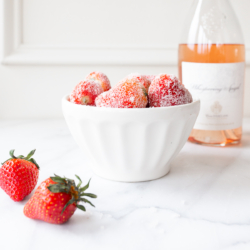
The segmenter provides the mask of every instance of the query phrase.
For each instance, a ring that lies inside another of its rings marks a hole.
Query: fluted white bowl
[[[92,168],[94,173],[104,178],[119,181],[130,182],[145,181],[159,178],[167,174],[170,169],[170,163],[183,147],[193,127],[199,112],[200,106],[200,101],[196,100],[189,104],[177,106],[157,108],[133,109],[103,108],[78,105],[69,102],[68,95],[62,99],[62,107],[64,116],[73,137],[82,150],[88,154],[93,163]]]

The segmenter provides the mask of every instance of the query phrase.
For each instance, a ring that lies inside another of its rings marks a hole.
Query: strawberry
[[[133,78],[126,78],[118,83],[115,87],[110,90],[103,93],[97,97],[95,102],[97,107],[123,108],[145,108],[148,102],[147,95],[147,91],[145,88],[139,81],[136,77],[131,77]]]
[[[81,201],[89,204],[95,206],[83,196],[87,196],[93,198],[97,197],[96,195],[84,192],[89,186],[90,180],[87,185],[81,188],[82,180],[76,175],[77,179],[79,180],[79,184],[76,187],[74,179],[63,178],[57,175],[53,176],[55,177],[51,177],[42,182],[36,190],[34,194],[25,206],[24,209],[24,214],[28,217],[32,219],[36,219],[44,221],[49,223],[56,224],[60,224],[64,223],[69,220],[76,210],[78,208],[84,211],[86,211],[85,207],[79,204]]]
[[[32,150],[25,158],[23,155],[18,156],[14,156],[14,150],[11,150],[10,153],[11,158],[4,162],[0,170],[0,187],[9,195],[11,199],[15,201],[19,201],[23,200],[26,196],[30,194],[35,187],[37,183],[39,175],[39,167],[35,160],[31,158],[34,154],[36,150]]]
[[[151,83],[152,82],[143,75],[138,74],[140,73],[136,73],[128,75],[125,79],[129,79],[137,81],[144,86],[147,92],[148,92],[148,89]]]
[[[164,74],[160,74],[153,80],[149,88],[148,94],[149,98],[150,107],[163,107],[179,105],[187,104],[192,102],[193,100],[191,95],[189,91],[182,85],[177,77],[173,75]]]
[[[95,81],[100,84],[104,92],[110,90],[111,88],[110,81],[106,75],[104,73],[95,71],[93,72],[92,72],[88,75],[86,76],[86,80],[91,80]]]
[[[103,90],[100,84],[99,83],[92,80],[85,80],[76,85],[72,92],[70,96],[70,102],[77,104],[84,105],[94,106],[96,97],[102,93],[103,93]]]

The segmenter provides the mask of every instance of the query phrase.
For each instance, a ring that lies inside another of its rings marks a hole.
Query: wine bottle
[[[245,72],[245,48],[242,34],[240,26],[229,0],[195,0],[190,10],[179,47],[179,76],[182,83],[189,89],[193,96],[201,99],[201,107],[200,112],[193,130],[188,140],[199,144],[215,146],[225,146],[240,143],[242,132],[243,104],[243,96]]]

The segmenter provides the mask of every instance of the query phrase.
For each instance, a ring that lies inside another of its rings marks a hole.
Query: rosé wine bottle
[[[242,34],[240,26],[233,10],[230,4],[229,0],[194,0],[184,31],[182,35],[182,40],[179,46],[179,76],[182,83],[189,89],[193,96],[201,100],[201,109],[192,133],[190,134],[189,141],[203,145],[218,146],[225,146],[240,143],[242,132],[243,104],[243,96],[245,72],[245,48]]]

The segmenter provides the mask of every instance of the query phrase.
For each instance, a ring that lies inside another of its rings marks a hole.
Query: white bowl
[[[95,174],[107,179],[119,181],[130,182],[145,181],[159,178],[167,174],[170,169],[170,163],[183,147],[193,127],[199,112],[201,102],[197,100],[189,104],[170,107],[137,109],[100,108],[98,107],[84,106],[70,103],[66,95],[62,100],[63,113],[69,128],[75,140],[80,147],[85,152],[92,158],[93,164],[92,168]]]

